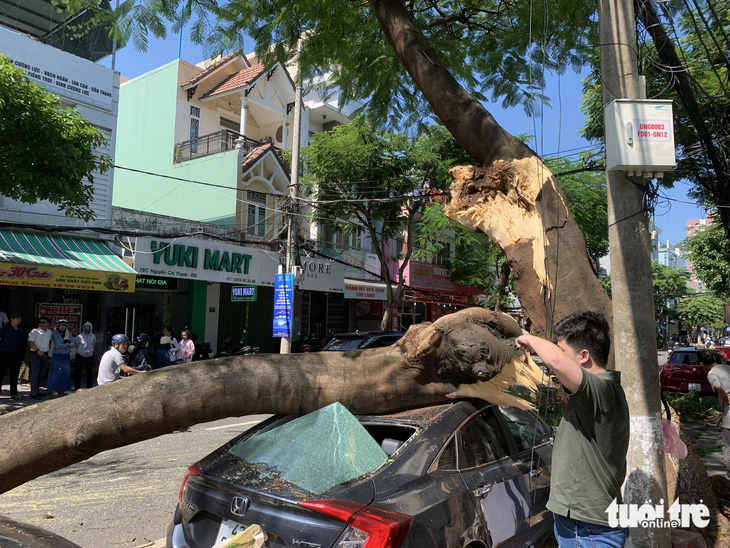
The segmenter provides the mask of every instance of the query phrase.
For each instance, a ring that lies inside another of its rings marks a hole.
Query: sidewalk
[[[703,422],[698,422],[690,421],[682,424],[686,433],[692,441],[695,449],[701,457],[705,465],[709,476],[718,475],[723,475],[726,473],[722,451],[722,427],[709,425]]]
[[[54,396],[48,391],[47,396],[41,400],[35,400],[30,397],[30,384],[18,384],[18,394],[22,396],[23,400],[18,400],[14,399],[9,396],[10,384],[3,384],[0,394],[0,415],[28,406],[63,397],[69,397],[74,394],[74,390],[69,390],[65,396]],[[40,392],[47,393],[43,387]]]

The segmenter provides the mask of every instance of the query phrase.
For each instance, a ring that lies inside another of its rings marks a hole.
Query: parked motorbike
[[[223,342],[222,348],[217,357],[259,354],[260,352],[260,347],[253,347],[249,345],[246,345],[245,340],[246,330],[244,330],[238,344],[234,346],[231,338],[226,338]]]
[[[202,342],[200,343],[195,343],[195,351],[192,360],[195,361],[200,361],[216,357],[212,350],[210,343],[206,342]]]

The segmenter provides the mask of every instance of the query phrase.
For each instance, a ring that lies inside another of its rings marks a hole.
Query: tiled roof
[[[245,173],[249,169],[261,158],[267,153],[270,152],[274,155],[277,160],[286,173],[289,174],[290,170],[289,166],[284,162],[282,160],[279,153],[277,153],[273,144],[269,142],[267,142],[251,151],[242,162],[242,173]]]
[[[231,75],[219,84],[202,96],[201,99],[217,95],[244,87],[260,76],[264,70],[264,64],[258,64],[240,71]]]
[[[202,72],[186,82],[182,85],[183,87],[196,84],[206,76],[216,69],[229,61],[239,54],[239,52],[233,52],[225,56],[224,56]]]
[[[257,160],[266,154],[269,150],[273,151],[274,147],[272,143],[268,142],[251,151],[251,153],[243,160],[242,165],[242,172],[246,172]]]

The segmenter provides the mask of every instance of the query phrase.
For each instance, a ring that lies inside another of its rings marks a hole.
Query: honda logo
[[[247,512],[250,506],[251,502],[249,498],[242,496],[234,496],[231,502],[230,510],[232,514],[239,516],[244,516]]]

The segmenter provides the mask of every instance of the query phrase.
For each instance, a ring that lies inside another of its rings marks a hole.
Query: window
[[[220,126],[224,129],[228,129],[237,132],[240,130],[240,126],[239,122],[221,117],[220,120]]]
[[[490,407],[472,420],[460,432],[461,445],[466,461],[462,467],[460,463],[460,468],[471,468],[485,465],[508,455],[508,445],[497,418],[494,414],[494,408]]]
[[[455,439],[451,438],[439,457],[436,469],[444,471],[451,471],[456,470],[456,462]]]
[[[247,235],[259,237],[266,237],[266,194],[254,191],[247,191],[247,208],[246,231]]]
[[[534,414],[528,411],[513,407],[498,407],[507,424],[512,435],[517,442],[518,450],[523,451],[549,441],[553,434],[552,429]]]

